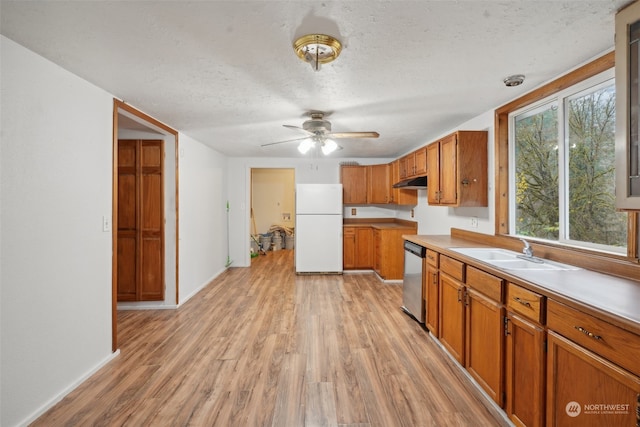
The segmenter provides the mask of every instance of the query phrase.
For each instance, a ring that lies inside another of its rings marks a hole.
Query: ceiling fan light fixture
[[[306,139],[305,139],[300,143],[298,147],[298,151],[302,154],[306,154],[314,145],[314,141],[312,139],[308,138]]]
[[[330,139],[326,139],[323,143],[321,149],[324,155],[328,155],[337,149],[338,147],[337,143],[334,140]]]
[[[294,50],[300,59],[310,64],[315,71],[319,71],[321,64],[325,64],[334,61],[340,54],[342,46],[339,40],[331,36],[320,34],[309,34],[296,39],[293,45]]]

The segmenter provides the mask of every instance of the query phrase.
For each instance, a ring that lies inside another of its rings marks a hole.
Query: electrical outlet
[[[351,210],[351,214],[352,216],[356,216],[357,212],[357,209],[356,208],[352,208]]]
[[[471,227],[473,228],[477,228],[478,226],[478,218],[476,217],[471,217]]]

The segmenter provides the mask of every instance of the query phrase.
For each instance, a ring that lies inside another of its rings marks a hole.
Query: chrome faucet
[[[529,258],[533,258],[533,249],[528,242],[524,239],[519,239],[524,243],[524,247],[522,251],[524,255],[525,256]]]

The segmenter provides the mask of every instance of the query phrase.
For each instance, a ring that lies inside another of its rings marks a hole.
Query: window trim
[[[494,172],[495,186],[495,234],[510,237],[509,232],[509,199],[510,195],[509,184],[509,114],[550,97],[557,93],[610,69],[615,66],[615,52],[612,51],[526,94],[495,110],[494,120],[495,134],[494,148],[495,152],[495,168]],[[627,259],[638,262],[638,245],[639,217],[638,212],[628,212],[628,226]],[[603,253],[598,251],[581,248],[579,251],[618,258],[622,257],[617,254]],[[573,247],[549,241],[548,245],[573,250]]]

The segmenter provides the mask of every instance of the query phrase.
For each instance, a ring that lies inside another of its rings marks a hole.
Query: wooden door
[[[620,368],[607,360],[563,337],[549,330],[549,346],[547,364],[548,373],[547,378],[547,406],[548,410],[546,423],[548,427],[563,426],[597,427],[602,426],[636,426],[638,421],[636,417],[639,403],[640,391],[640,378]]]
[[[545,367],[544,356],[545,332],[541,327],[511,312],[507,313],[506,335],[506,400],[505,409],[512,422],[517,426],[535,427],[544,425]]]
[[[355,240],[356,244],[355,255],[355,264],[356,268],[373,268],[373,262],[374,245],[373,238],[373,229],[369,227],[359,227],[355,229],[356,236]]]
[[[163,140],[118,140],[118,230],[117,245],[118,269],[117,276],[118,301],[155,301],[164,299],[164,228],[163,175]]]
[[[470,374],[500,407],[503,403],[503,383],[504,361],[503,357],[504,335],[504,307],[501,303],[488,298],[471,288],[467,288],[466,307],[466,343],[465,366]]]
[[[463,301],[465,290],[465,286],[456,280],[441,272],[440,277],[439,312],[440,316],[439,323],[439,337],[440,341],[453,357],[464,366],[464,356],[465,314]]]
[[[367,204],[367,166],[347,165],[341,167],[341,182],[343,186],[343,204]]]
[[[455,134],[447,137],[440,141],[440,195],[439,204],[457,205],[457,182],[458,176],[457,163],[457,139]]]
[[[425,325],[435,337],[439,337],[439,331],[438,327],[439,323],[439,273],[438,269],[428,264],[427,269],[425,285],[426,289],[425,296],[426,294],[426,320]]]
[[[389,185],[389,168],[387,164],[370,165],[368,168],[369,172],[367,186],[367,203],[374,204],[386,204],[390,202],[390,196],[389,196],[391,187]]]
[[[439,204],[440,184],[440,145],[438,141],[427,146],[427,174],[428,178],[427,187],[427,198],[429,204]]]
[[[356,268],[356,235],[355,228],[351,227],[345,227],[343,230],[343,269],[352,269]]]

